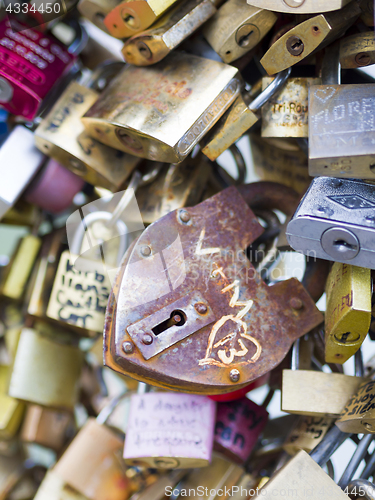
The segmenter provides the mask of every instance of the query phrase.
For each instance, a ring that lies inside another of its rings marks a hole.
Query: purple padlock
[[[268,413],[264,407],[258,405],[247,398],[244,398],[229,402],[218,403],[215,431],[214,449],[224,454],[229,458],[238,463],[244,463],[249,457],[256,444],[259,437],[268,420]]]
[[[12,19],[12,26],[23,30],[14,32],[8,19],[4,18],[0,23],[0,106],[15,115],[20,116],[30,121],[34,119],[38,111],[40,104],[58,80],[70,70],[77,57],[69,52],[66,47],[53,36],[30,28],[18,21]]]
[[[216,403],[204,396],[176,393],[157,392],[153,393],[137,394],[132,396],[124,450],[124,459],[127,464],[169,469],[174,468],[189,468],[206,466],[210,463],[213,445],[216,408]]]

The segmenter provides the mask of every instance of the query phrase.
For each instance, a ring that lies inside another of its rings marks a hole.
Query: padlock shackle
[[[118,405],[121,402],[125,399],[129,398],[132,394],[136,394],[136,391],[124,391],[117,396],[112,399],[109,404],[104,407],[100,412],[96,418],[96,422],[101,425],[104,425]]]
[[[321,442],[310,452],[310,456],[318,465],[322,466],[327,463],[333,453],[340,447],[343,442],[351,436],[351,433],[342,432],[335,424],[327,433]]]
[[[252,210],[258,209],[279,210],[287,216],[292,216],[294,213],[300,201],[300,197],[298,193],[291,188],[275,182],[264,181],[247,184],[235,187],[239,192],[245,201]]]
[[[256,112],[274,96],[286,83],[291,73],[291,69],[290,67],[277,74],[273,81],[267,86],[265,90],[260,93],[248,106],[251,112]]]
[[[365,479],[360,478],[360,479],[351,480],[347,485],[348,491],[350,496],[353,489],[360,493],[355,496],[364,500],[375,500],[375,485],[371,482]]]
[[[364,458],[371,443],[374,440],[375,436],[374,434],[365,434],[362,439],[361,439],[352,456],[338,483],[338,486],[344,489],[352,478],[359,465]]]
[[[337,85],[341,84],[341,75],[340,52],[340,41],[336,41],[335,43],[331,45],[325,50],[325,54],[322,63],[321,73],[322,83],[328,85]]]

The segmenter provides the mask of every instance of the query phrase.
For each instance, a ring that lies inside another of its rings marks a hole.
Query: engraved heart
[[[330,99],[336,92],[336,89],[331,87],[327,87],[324,89],[319,89],[314,92],[315,97],[324,103]]]

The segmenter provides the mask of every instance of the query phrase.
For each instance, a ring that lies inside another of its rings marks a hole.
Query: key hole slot
[[[253,30],[248,33],[248,34],[241,37],[238,42],[238,45],[243,48],[248,46],[250,42],[250,37],[254,32]]]
[[[157,336],[159,335],[168,329],[174,326],[183,326],[186,322],[187,318],[185,313],[181,310],[174,310],[173,312],[172,310],[170,317],[166,320],[157,325],[153,328],[152,327],[152,332]]]
[[[334,241],[334,247],[335,247],[340,251],[344,251],[348,249],[353,250],[357,250],[357,246],[355,245],[353,245],[342,239],[340,239]]]

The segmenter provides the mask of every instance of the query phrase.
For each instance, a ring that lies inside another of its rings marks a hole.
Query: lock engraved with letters
[[[173,211],[148,227],[125,255],[108,303],[106,315],[104,356],[106,365],[119,372],[158,386],[203,394],[225,393],[241,387],[265,373],[281,362],[294,340],[308,331],[323,318],[308,294],[298,280],[293,279],[278,283],[271,287],[265,285],[242,252],[263,230],[237,189],[231,187],[192,208]],[[237,214],[243,214],[240,221]]]

